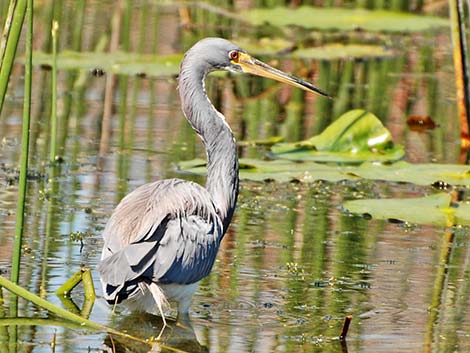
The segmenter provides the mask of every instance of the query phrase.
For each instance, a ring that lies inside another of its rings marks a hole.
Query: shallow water
[[[412,352],[469,351],[470,331],[468,268],[470,256],[469,229],[457,227],[452,229],[385,222],[346,215],[340,207],[344,200],[363,198],[410,197],[434,193],[430,187],[367,181],[331,183],[322,180],[310,184],[243,181],[237,210],[211,275],[202,281],[192,305],[193,332],[175,327],[164,335],[167,344],[189,351],[232,352]],[[47,167],[50,71],[35,68],[31,147],[32,163],[20,284],[58,305],[62,305],[53,292],[83,265],[92,269],[98,296],[100,291],[96,268],[102,243],[100,234],[114,207],[127,192],[148,181],[176,176],[204,183],[203,178],[177,173],[176,162],[204,156],[202,145],[180,112],[176,78],[117,75],[111,102],[111,135],[101,134],[102,119],[106,106],[106,82],[112,78],[109,72],[102,76],[88,70],[59,71],[60,154],[63,159],[52,182],[51,168]],[[238,140],[263,139],[280,135],[289,140],[299,140],[319,131],[334,118],[351,107],[365,107],[380,116],[398,142],[406,146],[408,161],[454,163],[459,160],[457,122],[448,33],[444,31],[423,35],[401,35],[390,39],[399,50],[394,58],[352,61],[353,74],[349,81],[341,75],[348,61],[281,61],[271,63],[328,85],[323,89],[344,99],[327,102],[266,81],[242,76],[215,76],[208,78],[207,89],[215,105],[224,113]],[[139,1],[129,9],[130,27],[129,51],[164,54],[184,52],[196,39],[211,35],[228,36],[237,25],[198,8],[191,9],[195,27],[180,27],[179,16],[182,10],[174,5],[157,5]],[[15,218],[18,161],[20,150],[22,67],[18,62],[0,123],[2,171],[0,175],[0,269],[9,274]],[[50,344],[55,338],[55,352],[99,352],[114,344],[117,351],[146,351],[132,342],[111,341],[105,336],[71,328],[44,326],[18,326],[17,351],[22,352],[51,352]],[[157,336],[161,322],[153,316],[132,316],[120,307],[114,312],[101,298],[97,298],[89,319],[123,329],[142,337]],[[80,49],[93,50],[110,23],[113,7],[111,2],[87,2]],[[404,123],[409,115],[430,115],[441,127],[424,133],[411,132]],[[47,313],[20,300],[18,317],[47,317]],[[346,315],[354,316],[346,345],[336,339]],[[66,38],[73,37],[73,25],[64,21],[62,49],[72,49]],[[240,147],[241,157],[263,156],[263,148]],[[0,352],[12,352],[6,332],[0,328]],[[77,3],[64,0],[62,12],[70,17]],[[79,286],[71,296],[81,308],[83,301],[83,289]],[[47,5],[38,5],[38,18],[47,18]],[[47,38],[38,38],[37,49],[47,48]],[[0,315],[8,316],[9,296],[3,291],[7,300]],[[255,29],[241,29],[242,33],[257,37]],[[44,22],[38,21],[38,33],[46,33]],[[461,190],[460,197],[469,200],[468,190]],[[320,81],[321,70],[330,72]],[[382,86],[373,88],[373,78]]]

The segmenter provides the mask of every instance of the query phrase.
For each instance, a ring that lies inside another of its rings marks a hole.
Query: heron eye
[[[229,52],[229,58],[234,61],[237,61],[239,57],[239,52],[235,50],[233,50]]]

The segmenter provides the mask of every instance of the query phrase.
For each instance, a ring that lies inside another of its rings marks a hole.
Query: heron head
[[[206,38],[197,43],[186,53],[185,60],[191,61],[195,65],[204,65],[199,69],[205,73],[216,70],[225,70],[235,72],[241,72],[264,77],[279,81],[305,90],[320,95],[331,98],[328,94],[308,82],[277,69],[249,55],[246,51],[229,41],[219,38]]]

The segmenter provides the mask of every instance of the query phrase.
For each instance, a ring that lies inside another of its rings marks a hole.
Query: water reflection
[[[152,352],[156,351],[161,352],[173,352],[177,350],[188,352],[200,353],[209,352],[208,348],[200,343],[190,322],[188,322],[183,325],[170,318],[166,318],[168,327],[166,327],[160,342],[164,347],[156,346]],[[163,322],[160,316],[156,316],[149,313],[136,312],[131,314],[122,316],[114,321],[115,327],[120,330],[136,337],[157,337],[163,326]],[[121,337],[111,336],[107,336],[104,342],[105,346],[113,352],[118,353],[130,352],[137,353],[145,353],[149,352],[149,346],[146,344],[122,339]],[[171,348],[166,350],[165,345]]]

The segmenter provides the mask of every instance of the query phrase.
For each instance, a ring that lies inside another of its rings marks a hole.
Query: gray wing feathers
[[[207,190],[197,184],[176,179],[169,179],[145,185],[133,191],[122,200],[111,217],[103,233],[104,245],[101,264],[98,269],[103,283],[122,288],[123,284],[143,276],[156,281],[160,279],[170,282],[185,283],[198,280],[208,274],[215,258],[223,230],[221,222]]]
[[[124,283],[124,282],[132,280],[142,275],[151,264],[152,257],[147,256],[153,252],[155,254],[157,243],[155,242],[146,242],[142,243],[130,244],[123,249],[102,260],[98,268],[100,273],[101,279],[108,284],[114,286],[118,286]],[[143,254],[144,258],[137,259],[135,254]]]
[[[157,253],[157,259],[159,266],[155,266],[154,279],[165,282],[186,283],[193,283],[208,275],[215,259],[220,242],[222,230],[222,224],[215,219],[211,222],[207,222],[196,215],[185,217],[172,221],[165,235],[160,243]]]

